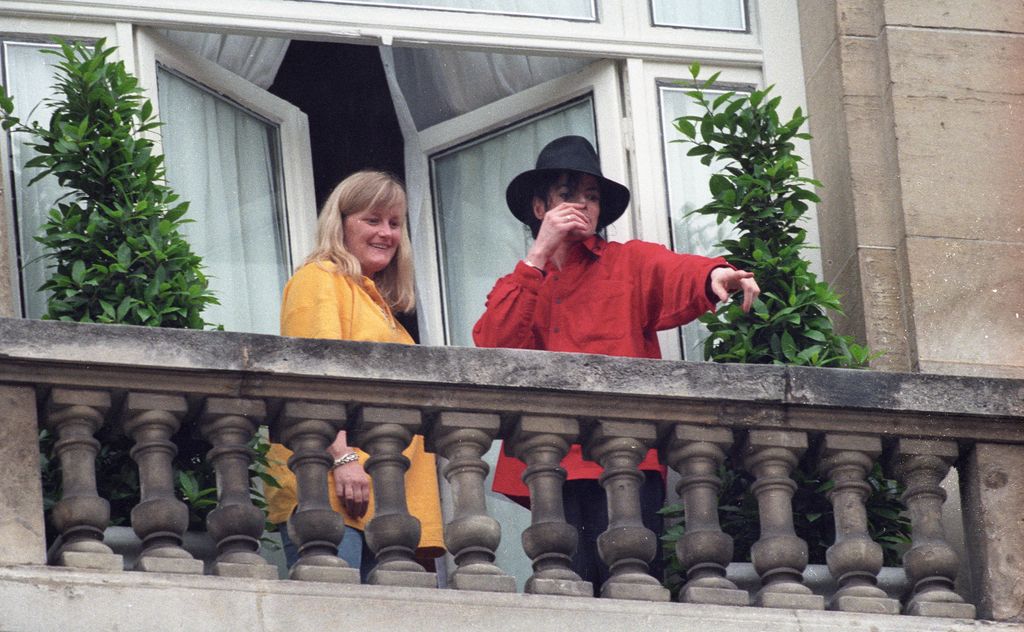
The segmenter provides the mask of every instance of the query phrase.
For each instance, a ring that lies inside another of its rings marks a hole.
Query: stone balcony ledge
[[[0,382],[86,386],[120,384],[124,389],[165,390],[237,397],[290,397],[449,409],[550,414],[565,410],[570,400],[574,416],[752,426],[807,430],[839,428],[843,431],[893,435],[917,437],[1024,443],[1024,380],[810,368],[647,360],[537,351],[415,346],[289,338],[265,335],[0,319]],[[494,389],[502,389],[508,396],[495,399]]]
[[[591,632],[598,630],[641,632],[706,632],[711,624],[717,632],[747,632],[754,630],[817,632],[868,630],[875,632],[1017,632],[1020,624],[921,617],[632,601],[384,586],[331,584],[282,580],[256,580],[206,576],[180,576],[148,573],[110,574],[51,567],[25,566],[0,569],[0,610],[5,614],[0,629],[27,632],[47,630],[103,630],[116,629],[122,632],[151,632],[158,621],[174,622],[173,628],[194,632],[234,630],[253,632],[319,632],[342,629],[363,630],[415,629],[419,632],[449,632],[453,630],[495,630],[543,632]]]

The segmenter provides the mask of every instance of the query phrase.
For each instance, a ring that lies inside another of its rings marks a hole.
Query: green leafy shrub
[[[164,182],[163,155],[155,154],[152,140],[146,134],[158,126],[151,102],[144,97],[136,78],[126,72],[123,62],[108,60],[116,48],[105,48],[103,39],[90,48],[78,43],[59,42],[61,48],[42,51],[60,57],[55,96],[45,102],[53,109],[48,125],[21,123],[13,114],[13,101],[0,86],[0,104],[4,129],[31,134],[36,155],[25,166],[40,169],[29,184],[51,175],[69,191],[50,211],[41,236],[36,237],[53,259],[53,271],[40,290],[48,292],[46,319],[201,329],[207,326],[200,315],[206,306],[217,301],[208,288],[200,261],[180,232],[188,206]]]
[[[739,303],[731,300],[701,318],[711,334],[704,343],[704,358],[715,361],[859,368],[866,365],[871,356],[866,348],[835,332],[826,310],[841,313],[840,299],[827,283],[818,280],[801,254],[806,247],[806,230],[799,225],[811,202],[821,201],[807,185],[821,186],[816,180],[799,176],[800,157],[794,153],[793,138],[811,138],[799,131],[806,118],[798,108],[790,120],[782,123],[777,111],[781,97],[769,98],[771,87],[746,94],[727,92],[711,99],[703,92],[717,80],[717,73],[704,82],[702,88],[687,92],[704,110],[704,114],[677,118],[674,126],[693,147],[687,152],[706,165],[722,160],[724,172],[713,175],[708,183],[714,200],[692,213],[715,216],[719,224],[727,220],[736,226],[740,237],[720,242],[729,262],[753,273],[762,291],[749,314],[743,312]],[[695,81],[700,68],[696,64],[690,68]]]
[[[208,288],[201,261],[180,233],[188,206],[166,184],[162,155],[154,153],[153,141],[146,135],[160,126],[135,77],[126,72],[123,62],[109,60],[116,49],[101,40],[91,46],[58,40],[60,50],[46,49],[42,52],[60,57],[53,97],[44,102],[53,109],[47,126],[23,123],[13,115],[13,100],[0,85],[0,119],[5,130],[31,135],[36,156],[25,165],[39,170],[29,184],[51,175],[69,192],[51,209],[38,240],[53,258],[53,271],[40,290],[49,293],[45,318],[54,320],[201,329],[210,325],[201,318],[204,307],[218,302]],[[96,460],[98,493],[111,503],[111,524],[128,524],[131,508],[139,501],[138,471],[129,454],[132,440],[108,426],[100,431],[101,448]],[[173,438],[178,450],[173,465],[178,496],[190,506],[190,527],[202,528],[207,514],[217,503],[214,471],[204,457],[209,446],[185,428]],[[60,464],[52,455],[54,438],[46,429],[39,434],[45,509],[49,510],[60,497]],[[257,455],[250,470],[252,477],[272,486],[278,484],[266,472],[268,443],[258,435],[251,445]],[[266,507],[258,485],[250,489],[255,505]],[[51,527],[47,537],[56,537]]]
[[[692,213],[715,216],[719,224],[729,220],[737,229],[738,237],[720,242],[729,263],[753,273],[762,291],[749,313],[743,313],[739,299],[725,302],[716,311],[700,318],[711,333],[704,343],[704,358],[712,361],[829,367],[862,368],[874,357],[868,349],[835,332],[827,310],[841,314],[840,299],[827,283],[818,280],[801,254],[807,247],[805,230],[799,224],[808,209],[808,203],[821,201],[808,186],[822,186],[818,181],[800,176],[801,157],[795,154],[793,139],[811,138],[800,130],[806,119],[799,108],[784,123],[777,112],[781,97],[769,97],[772,87],[747,93],[727,92],[712,98],[705,93],[718,79],[717,73],[699,82],[700,66],[694,63],[690,68],[695,87],[686,93],[704,110],[703,114],[680,117],[673,124],[691,146],[687,155],[698,156],[703,164],[722,163],[722,172],[712,176],[708,184],[714,200]],[[834,514],[826,495],[833,482],[822,479],[806,458],[792,474],[798,486],[792,501],[795,532],[808,543],[811,563],[825,563],[825,551],[835,540]],[[729,461],[720,469],[722,487],[719,498],[719,516],[723,531],[734,538],[734,560],[750,560],[750,548],[759,537],[759,517],[756,499],[750,491],[752,476]],[[901,548],[909,542],[910,522],[903,514],[898,482],[886,478],[877,463],[867,479],[873,490],[867,502],[870,535],[882,546],[886,564],[899,564]],[[661,537],[667,562],[666,585],[677,591],[684,581],[674,548],[686,525],[679,520]],[[669,521],[683,518],[682,504],[671,505],[662,510]]]

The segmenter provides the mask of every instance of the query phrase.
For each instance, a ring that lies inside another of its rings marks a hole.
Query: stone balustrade
[[[206,441],[217,478],[217,504],[206,524],[217,545],[214,576],[273,579],[278,572],[257,554],[264,518],[248,497],[249,440],[261,425],[295,452],[288,464],[297,475],[299,504],[288,525],[301,554],[289,578],[309,582],[359,583],[359,574],[333,555],[345,527],[327,503],[325,448],[337,430],[348,429],[350,441],[368,452],[377,510],[365,533],[378,562],[367,583],[401,587],[436,588],[438,579],[413,556],[421,526],[406,508],[403,449],[417,433],[441,458],[453,501],[444,538],[455,564],[447,585],[456,591],[514,592],[516,583],[494,560],[502,529],[484,505],[485,453],[497,440],[528,465],[523,478],[532,495],[532,522],[522,535],[522,549],[534,566],[525,592],[591,599],[595,590],[569,568],[577,534],[566,525],[561,500],[564,472],[557,464],[573,442],[606,469],[600,481],[608,493],[610,527],[598,543],[612,576],[597,592],[605,599],[665,602],[670,593],[646,573],[659,541],[639,520],[639,462],[652,446],[675,473],[689,529],[676,545],[687,578],[678,600],[698,604],[1012,621],[1021,619],[1024,533],[1024,381],[781,367],[701,364],[520,351],[419,347],[0,319],[0,402],[16,443],[0,447],[0,457],[35,449],[35,424],[54,431],[65,496],[52,510],[63,544],[51,562],[68,567],[117,572],[123,561],[101,542],[110,507],[96,492],[96,430],[109,423],[133,439],[142,495],[132,514],[132,526],[144,545],[135,571],[198,575],[204,567],[181,547],[187,508],[172,493],[173,433],[194,428]],[[867,472],[878,459],[907,486],[904,498],[915,531],[902,563],[910,586],[900,603],[876,586],[882,550],[868,535],[866,522]],[[803,582],[809,549],[793,530],[793,469],[805,453],[834,484],[827,495],[835,510],[836,538],[826,557],[838,590],[827,601]],[[762,587],[751,595],[726,577],[734,546],[717,521],[718,468],[730,452],[753,476],[761,529],[751,557]],[[30,527],[18,533],[20,547],[0,547],[0,566],[42,562],[41,499],[25,484],[0,491],[0,534],[14,521]],[[941,481],[953,464],[962,469],[973,597],[966,600],[954,590],[960,563],[943,530]],[[19,480],[30,480],[34,466],[20,461]]]

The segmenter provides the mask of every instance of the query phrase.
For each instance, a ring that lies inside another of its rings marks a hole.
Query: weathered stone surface
[[[968,459],[966,467],[966,481],[963,487],[968,550],[971,561],[972,581],[978,614],[981,618],[1008,621],[1024,622],[1024,546],[1024,457],[1024,448],[1017,446],[989,444],[976,444]]]
[[[56,554],[54,561],[59,566],[92,570],[109,571],[114,571],[118,572],[123,570],[123,560],[122,555],[102,552],[70,551],[62,551]]]
[[[215,561],[212,566],[212,570],[214,575],[225,577],[256,579],[278,579],[278,571],[276,567],[267,563],[242,563]]]
[[[159,557],[152,555],[139,559],[135,566],[136,570],[148,572],[172,573],[187,574],[202,574],[204,569],[204,565],[203,561],[190,558]]]
[[[889,45],[893,75],[893,105],[900,142],[899,161],[907,231],[911,235],[1023,242],[1024,214],[1011,211],[1024,205],[1024,160],[1016,149],[1016,140],[1024,134],[1024,122],[1018,114],[1024,103],[1024,77],[1016,70],[1024,60],[1024,46],[1019,35],[974,33],[958,30],[934,31],[908,29],[891,32]],[[940,186],[935,178],[953,176],[958,186]],[[919,54],[924,45],[930,50],[928,55]],[[955,66],[957,73],[947,71]]]
[[[449,579],[449,585],[458,590],[468,590],[494,592],[516,592],[516,579],[508,575],[488,574],[473,574],[456,571]]]
[[[837,22],[837,9],[835,0],[818,0],[814,1],[802,1],[797,3],[800,28],[800,36],[803,64],[805,69],[817,69],[820,60],[826,56],[835,43],[838,35]],[[805,74],[809,77],[812,73],[805,70]]]
[[[813,137],[810,146],[815,178],[829,185],[817,190],[822,202],[816,206],[822,260],[823,278],[831,283],[856,253],[857,236],[850,174],[850,153],[842,94],[839,46],[829,46],[824,58],[809,64],[805,54],[805,67],[810,73],[806,80],[808,110],[811,115],[807,125]],[[801,17],[802,33],[819,31],[814,20],[809,20],[810,27],[803,29],[804,18]],[[830,6],[830,2],[801,4],[801,12],[806,4],[813,7]]]
[[[900,151],[900,169],[907,234],[925,237],[940,237],[1022,243],[1024,236],[1019,230],[1024,224],[1024,213],[1010,211],[1024,205],[1024,159],[1015,156],[1016,140],[1024,136],[1024,123],[1017,114],[1024,106],[1024,95],[1011,103],[965,97],[957,102],[944,98],[927,99],[914,95],[894,100],[896,120],[903,141],[917,148],[913,151]],[[948,174],[960,184],[956,187],[937,186],[936,173]],[[1017,64],[1024,63],[1023,52]]]
[[[767,592],[761,591],[754,596],[753,605],[758,607],[809,610],[823,610],[825,606],[824,597],[812,594],[799,594],[775,592]]]
[[[335,566],[322,566],[310,564],[303,565],[295,564],[289,574],[289,579],[304,581],[326,582],[344,584],[360,584],[359,570],[354,568]]]
[[[387,570],[383,570],[376,568],[369,573],[368,580],[369,584],[381,586],[404,587],[433,588],[437,588],[437,578],[436,573],[421,571]]]
[[[1024,415],[1024,382],[1017,380],[1005,380],[937,375],[888,373],[838,369],[824,371],[790,366],[791,385],[789,399],[793,403],[828,406],[850,406],[881,411],[905,411],[927,409],[935,413],[952,414],[998,414],[1013,418]],[[940,432],[930,436],[943,436]]]
[[[530,577],[525,584],[525,594],[593,598],[593,588],[592,583],[580,580]]]
[[[38,449],[38,433],[35,392],[33,388],[0,385],[0,425],[4,430],[4,439],[0,443],[0,461],[3,465],[5,483],[0,489],[0,541],[0,566],[19,564],[43,564],[46,559]]]
[[[837,6],[839,13],[840,29],[843,35],[864,36],[872,37],[877,35],[885,24],[884,0],[837,0]]]
[[[833,599],[830,605],[836,610],[844,612],[867,613],[895,615],[900,613],[900,603],[898,600],[884,597],[862,597],[851,595],[843,595]]]
[[[886,2],[885,16],[891,24],[925,27],[934,27],[969,30],[1024,33],[1024,6],[1019,3],[1000,0],[977,0],[967,3],[956,0],[926,0]]]
[[[909,371],[912,367],[912,357],[908,327],[908,291],[904,289],[905,285],[900,274],[900,255],[897,249],[885,247],[863,247],[858,250],[859,277],[861,285],[858,289],[865,323],[865,340],[872,351],[885,353],[871,362],[872,369],[887,371]]]
[[[906,614],[914,616],[951,618],[966,619],[973,619],[976,614],[976,609],[972,604],[951,602],[913,602],[906,610]]]
[[[48,632],[52,630],[110,630],[114,620],[122,632],[151,632],[154,621],[173,621],[177,627],[196,632],[238,630],[257,632],[320,632],[337,628],[341,619],[352,629],[412,629],[421,632],[449,632],[453,630],[540,630],[564,632],[591,632],[599,630],[706,632],[712,625],[717,632],[747,632],[754,629],[782,632],[835,632],[840,629],[886,632],[1019,632],[1019,624],[1011,623],[803,611],[798,615],[786,610],[557,597],[466,591],[324,584],[314,582],[260,581],[204,576],[191,577],[126,573],[117,575],[37,567],[0,568],[0,609],[4,614],[3,629],[24,632]]]
[[[323,584],[312,582],[273,582],[211,577],[193,577],[128,574],[115,575],[33,567],[0,569],[0,608],[4,613],[4,629],[32,632],[55,630],[109,630],[114,620],[122,632],[151,632],[154,621],[174,621],[176,626],[198,632],[240,629],[255,632],[319,632],[337,628],[339,619],[355,629],[412,629],[421,632],[449,632],[453,630],[540,630],[564,632],[589,632],[603,630],[706,632],[712,624],[716,632],[747,632],[752,629],[785,632],[834,632],[839,629],[885,632],[1018,632],[1019,624],[866,614],[846,615],[841,613],[748,608],[557,597],[465,591]]]
[[[914,297],[918,353],[922,361],[959,363],[998,367],[1024,367],[1024,289],[1019,266],[1005,265],[1005,261],[1024,261],[1024,244],[919,238],[908,240],[908,252]],[[950,306],[956,306],[958,318],[949,318]],[[1016,403],[1024,401],[1018,396]]]
[[[750,606],[751,597],[747,591],[737,589],[717,588],[702,586],[690,586],[680,591],[679,602],[690,603],[729,606]]]

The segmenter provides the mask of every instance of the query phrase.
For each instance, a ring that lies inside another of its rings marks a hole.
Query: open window
[[[295,264],[312,246],[316,218],[307,119],[299,109],[216,64],[191,53],[143,28],[137,34],[140,80],[151,96],[162,124],[161,135],[168,181],[181,198],[190,201],[189,217],[194,221],[183,229],[194,250],[204,259],[211,287],[221,303],[207,309],[203,317],[230,330],[277,334],[281,292]]]
[[[419,151],[406,157],[409,181],[418,178],[430,181],[430,189],[421,191],[413,229],[419,287],[441,287],[441,292],[420,293],[419,309],[423,343],[472,346],[471,327],[483,312],[486,295],[499,277],[510,272],[517,261],[525,256],[530,240],[529,231],[512,216],[505,203],[505,187],[516,174],[532,168],[539,150],[552,139],[572,133],[591,139],[600,154],[606,176],[624,182],[628,179],[622,140],[618,74],[612,62],[597,62],[567,75],[543,83],[418,132],[412,143]],[[621,239],[630,237],[633,231],[626,220],[609,227],[610,236]]]

